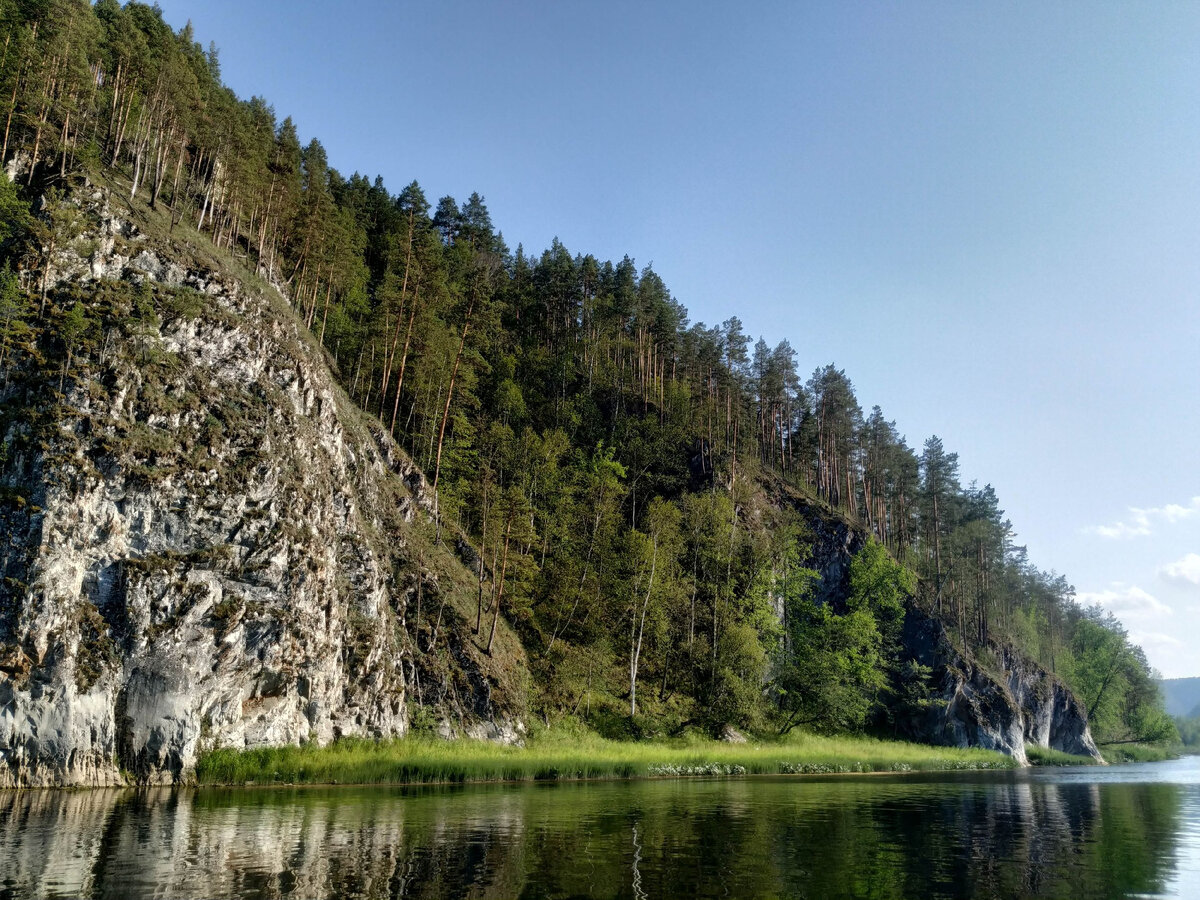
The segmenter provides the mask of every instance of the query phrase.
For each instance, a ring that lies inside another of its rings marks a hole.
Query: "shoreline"
[[[547,786],[559,784],[606,783],[654,781],[687,781],[776,778],[789,779],[901,777],[959,773],[1015,773],[1040,768],[1035,766],[982,766],[975,767],[961,766],[943,768],[854,770],[846,771],[754,772],[733,772],[725,774],[646,774],[482,779],[386,781],[247,781],[243,782],[189,781],[174,783],[91,785],[43,785],[12,787],[0,787],[0,794],[26,792],[63,792],[70,793],[111,791],[240,790],[344,788],[437,788],[514,785]]]
[[[1014,766],[970,769],[962,768],[910,770],[906,771],[818,772],[787,773],[753,772],[725,775],[635,775],[625,776],[567,777],[551,779],[504,779],[445,782],[419,781],[362,783],[358,782],[242,783],[202,783],[173,786],[156,786],[168,789],[182,787],[197,790],[241,790],[331,788],[432,788],[491,786],[550,786],[558,784],[593,784],[654,781],[694,781],[748,779],[790,779],[906,777],[922,775],[956,773],[1015,773],[1034,768]],[[64,790],[59,788],[45,788],[42,790]]]
[[[860,736],[827,736],[796,732],[780,737],[771,735],[736,743],[692,735],[677,738],[635,741],[610,740],[586,731],[552,729],[533,733],[521,744],[502,744],[468,738],[447,740],[423,733],[390,739],[343,738],[322,746],[312,743],[244,749],[213,748],[198,755],[195,767],[176,783],[139,784],[132,779],[123,783],[5,786],[0,791],[212,788],[221,789],[277,787],[414,787],[437,786],[763,777],[870,776],[1002,771],[1101,764],[1087,757],[1075,757],[1027,744],[1028,767],[997,751],[947,747]],[[1178,748],[1139,746],[1136,752],[1106,762],[1159,761],[1179,756]]]
[[[900,765],[886,768],[857,768],[843,764],[832,766],[798,764],[797,770],[653,772],[636,772],[627,774],[563,775],[523,775],[519,777],[472,777],[466,774],[442,778],[422,778],[402,780],[304,780],[294,781],[249,779],[240,781],[201,780],[196,778],[175,783],[87,785],[41,785],[0,787],[0,794],[21,792],[164,791],[185,790],[206,791],[282,789],[360,788],[444,788],[449,787],[564,784],[732,779],[800,779],[934,775],[978,773],[1019,773],[1040,770],[1102,765],[1085,757],[1075,757],[1054,762],[1034,762],[1022,767],[1006,755],[995,753],[999,761],[985,760],[976,765],[960,761],[941,767],[931,760],[929,765],[918,767]],[[1129,765],[1141,762],[1166,762],[1190,754],[1163,748],[1153,759],[1119,759],[1103,765]],[[960,748],[929,747],[933,750],[955,750]]]

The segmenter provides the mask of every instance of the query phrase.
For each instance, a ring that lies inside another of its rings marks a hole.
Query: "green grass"
[[[1103,745],[1099,748],[1106,763],[1115,764],[1134,762],[1156,762],[1179,757],[1181,748],[1175,747],[1141,744],[1122,744],[1120,745]],[[1026,753],[1031,765],[1044,766],[1096,765],[1096,761],[1087,756],[1077,756],[1027,743]]]
[[[977,749],[966,750],[852,737],[825,737],[796,733],[783,739],[739,744],[692,738],[651,742],[617,742],[593,735],[544,731],[522,748],[472,740],[445,741],[424,736],[386,741],[344,739],[324,747],[309,745],[243,750],[218,749],[203,755],[196,769],[200,784],[264,784],[297,783],[338,784],[443,783],[761,774],[803,774],[891,772],[1013,768],[1014,760],[1001,754]]]
[[[1069,754],[1064,752],[1028,743],[1025,748],[1027,757],[1032,766],[1062,766],[1085,765],[1099,765],[1097,761],[1091,757],[1087,756]]]
[[[1119,745],[1101,745],[1100,750],[1103,757],[1109,764],[1116,764],[1134,762],[1156,762],[1176,758],[1180,755],[1180,748],[1176,747],[1144,744],[1121,744]]]

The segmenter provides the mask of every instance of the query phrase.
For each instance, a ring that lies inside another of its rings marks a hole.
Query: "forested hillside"
[[[1200,715],[1200,678],[1179,678],[1177,679],[1166,679],[1161,682],[1164,698],[1166,711],[1173,716],[1184,717]]]
[[[1060,676],[1080,696],[1099,742],[1166,739],[1173,733],[1144,655],[1110,614],[1078,606],[1066,577],[1039,569],[1026,557],[991,485],[962,484],[957,457],[936,435],[912,444],[878,406],[865,408],[846,373],[825,359],[813,336],[754,338],[734,315],[717,324],[695,323],[658,274],[630,258],[602,260],[558,242],[535,252],[507,246],[481,195],[430,198],[415,180],[402,188],[332,168],[319,139],[306,140],[262,98],[239,100],[221,81],[217,51],[204,49],[189,28],[173,32],[155,7],[111,0],[0,0],[0,155],[12,179],[0,179],[0,357],[6,405],[26,369],[51,366],[69,383],[74,354],[105,339],[87,295],[49,288],[50,261],[86,229],[70,193],[88,179],[160,211],[169,232],[188,230],[280,287],[322,348],[350,399],[377,418],[428,474],[441,540],[477,547],[475,633],[490,654],[501,616],[520,634],[532,666],[534,706],[547,718],[574,715],[608,731],[702,723],[851,728],[888,726],[879,701],[921,703],[923,673],[896,656],[898,624],[908,601],[943,619],[960,645],[983,660],[1008,644]],[[811,538],[788,508],[796,497],[872,536],[853,563],[850,596],[833,607],[812,603],[814,574],[804,567]],[[418,607],[407,622],[419,654],[448,653],[437,609]],[[11,452],[11,410],[5,410],[5,453]]]

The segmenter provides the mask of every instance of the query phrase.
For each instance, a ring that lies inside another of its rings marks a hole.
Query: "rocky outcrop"
[[[1086,714],[1077,699],[1061,681],[1009,647],[990,646],[988,667],[958,650],[941,622],[910,603],[907,608],[902,636],[904,650],[909,659],[932,671],[926,697],[890,711],[893,720],[912,739],[950,746],[986,748],[1005,753],[1027,764],[1025,745],[1032,744],[1102,761],[1088,728]],[[773,502],[795,509],[803,518],[810,534],[810,549],[805,565],[821,575],[814,588],[814,601],[838,607],[849,593],[849,563],[867,540],[862,530],[789,489],[777,485]]]
[[[845,601],[850,589],[850,565],[853,558],[865,545],[868,536],[861,528],[821,506],[782,481],[768,481],[764,484],[771,504],[778,508],[794,513],[800,517],[806,529],[807,550],[802,565],[818,574],[811,587],[813,601],[819,604],[832,606],[835,610],[844,611]]]
[[[420,472],[377,425],[356,411],[334,383],[321,352],[277,293],[262,284],[169,257],[109,209],[100,191],[79,207],[87,226],[55,256],[49,288],[85,297],[88,329],[69,362],[15,379],[4,388],[0,464],[0,533],[5,536],[0,581],[0,786],[186,781],[203,749],[332,740],[339,735],[404,735],[420,667],[406,613],[419,584],[426,598],[468,592],[471,576],[445,544],[423,546],[419,565],[411,543],[422,540],[431,498]],[[437,691],[438,715],[463,718],[463,729],[511,736],[521,699],[473,642],[461,634],[451,602],[444,631],[454,649]]]
[[[819,579],[813,584],[813,596],[815,602],[832,606],[840,611],[844,611],[845,599],[849,594],[850,584],[849,572],[851,559],[861,550],[867,540],[865,534],[842,519],[810,512],[806,517],[810,538],[810,548],[804,565],[818,573]]]
[[[1039,666],[1005,648],[998,651],[1007,680],[1007,686],[1023,714],[1025,743],[1103,761],[1090,732],[1085,711],[1077,697],[1058,679]]]
[[[1103,761],[1088,729],[1085,712],[1073,694],[1056,678],[1035,663],[1006,648],[991,646],[987,650],[994,664],[986,667],[957,649],[940,621],[910,605],[906,613],[901,642],[910,658],[933,671],[928,700],[901,722],[912,737],[948,746],[985,748],[1004,752],[1026,765],[1025,744],[1032,744]]]

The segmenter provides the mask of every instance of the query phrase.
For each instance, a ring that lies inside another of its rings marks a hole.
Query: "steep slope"
[[[908,733],[919,739],[951,746],[976,746],[1001,751],[1026,763],[1026,743],[1103,761],[1092,737],[1082,705],[1062,681],[1009,647],[990,646],[992,665],[987,665],[958,649],[942,623],[911,605],[907,611],[903,636],[904,648],[913,660],[934,670],[934,704],[905,722]]]
[[[1009,646],[988,645],[989,665],[959,647],[943,623],[910,600],[906,605],[901,641],[904,657],[932,670],[928,702],[918,708],[893,711],[901,732],[912,739],[946,746],[979,747],[1001,751],[1026,764],[1026,743],[1100,760],[1101,756],[1092,737],[1082,705],[1062,681]],[[868,539],[863,531],[800,494],[781,485],[773,485],[774,502],[794,508],[808,525],[812,548],[805,564],[822,575],[816,590],[816,602],[836,604],[849,593],[851,559]]]
[[[0,529],[6,537],[0,594],[0,786],[185,780],[204,747],[276,744],[349,735],[389,736],[406,733],[414,693],[467,728],[511,738],[523,707],[520,643],[504,629],[496,662],[481,653],[459,611],[471,596],[472,576],[445,544],[433,544],[427,524],[431,498],[421,474],[376,423],[356,411],[336,386],[320,351],[274,290],[245,273],[237,278],[179,241],[151,241],[104,190],[95,189],[77,202],[78,235],[57,249],[47,286],[51,296],[76,293],[86,311],[60,359],[12,380],[4,388]],[[412,621],[411,606],[419,600],[439,611],[439,630]]]

